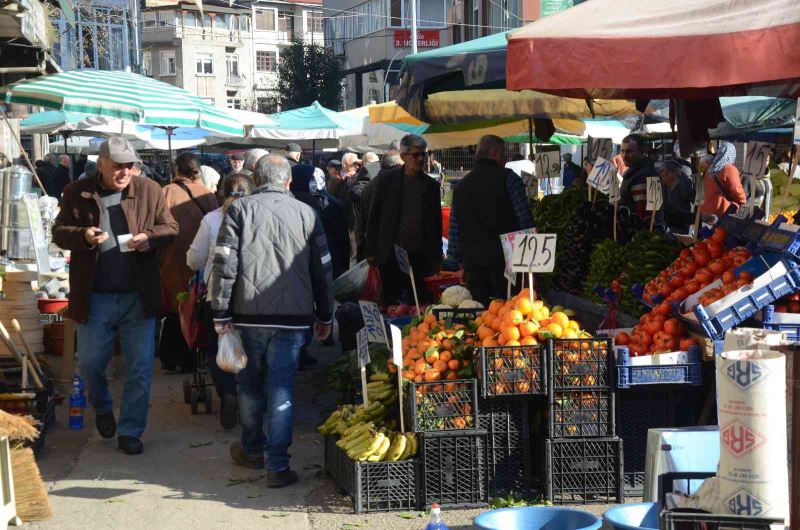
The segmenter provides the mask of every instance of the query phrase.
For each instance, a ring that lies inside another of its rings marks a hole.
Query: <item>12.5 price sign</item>
[[[512,257],[511,271],[515,273],[545,273],[554,271],[557,234],[524,234],[514,237]]]

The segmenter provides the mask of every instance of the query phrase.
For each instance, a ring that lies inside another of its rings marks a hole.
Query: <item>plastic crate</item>
[[[480,412],[478,419],[478,428],[487,431],[487,467],[490,498],[512,494],[516,497],[525,496],[530,490],[531,484],[530,430],[528,405],[525,401],[511,400],[484,400],[479,402]]]
[[[416,432],[471,429],[476,427],[478,410],[477,395],[477,382],[474,378],[466,380],[452,380],[436,382],[411,382],[404,391],[404,418],[407,429]]]
[[[547,436],[554,438],[578,437],[576,438],[611,436],[615,433],[614,420],[614,395],[610,390],[588,389],[586,390],[554,390],[548,396],[548,425]]]
[[[674,384],[685,384],[699,387],[701,383],[701,351],[699,346],[692,346],[686,354],[688,363],[648,366],[634,366],[630,364],[630,355],[627,348],[617,348],[618,358],[616,388],[624,389],[632,386]]]
[[[757,242],[757,246],[758,250],[781,253],[793,260],[800,260],[800,233],[786,229],[780,228],[780,223],[776,223],[765,231]]]
[[[344,451],[335,445],[336,440],[332,435],[325,438],[325,470],[331,475],[338,487],[353,499],[355,513],[379,512],[418,509],[418,460],[414,459],[394,462],[358,462],[349,459]]]
[[[422,483],[420,505],[424,509],[438,502],[442,507],[460,508],[485,507],[488,503],[488,487],[486,467],[486,445],[487,433],[483,430],[466,430],[468,431],[436,432],[422,433],[420,439],[421,469]]]
[[[613,338],[594,338],[581,340],[567,339],[551,339],[549,345],[550,386],[554,390],[591,389],[612,389],[611,368],[614,359],[613,350]]]
[[[480,366],[476,373],[481,381],[481,397],[488,398],[518,396],[546,395],[547,391],[546,348],[541,345],[533,346],[517,346],[481,347],[480,352]]]
[[[632,496],[641,496],[643,491],[648,430],[652,428],[675,427],[675,405],[672,399],[673,393],[669,388],[639,388],[618,392],[616,396],[616,407],[615,414],[616,418],[617,434],[624,441],[625,454],[623,471],[624,477],[625,494]]]
[[[770,305],[784,296],[800,290],[800,263],[784,259],[780,256],[773,253],[765,253],[751,259],[736,270],[745,269],[753,272],[754,283],[736,291],[708,306],[697,305],[694,310],[694,315],[704,332],[713,340],[722,340],[726,331],[741,324],[765,306]]]
[[[624,502],[622,470],[623,465],[622,442],[619,438],[609,437],[605,438],[573,439],[545,439],[545,465],[543,469],[546,498],[555,504],[607,504]]]
[[[756,518],[747,516],[731,516],[694,512],[684,509],[685,510],[662,511],[660,518],[660,530],[770,530],[772,524],[783,526],[784,520]]]
[[[760,324],[763,329],[777,331],[781,331],[786,334],[787,340],[795,342],[800,341],[800,314],[794,313],[776,313],[774,305],[769,305],[762,308],[761,313]]]
[[[443,321],[448,320],[456,324],[462,324],[466,325],[475,320],[479,314],[483,313],[485,309],[479,309],[453,308],[449,309],[439,308],[434,308],[432,311],[438,321]]]

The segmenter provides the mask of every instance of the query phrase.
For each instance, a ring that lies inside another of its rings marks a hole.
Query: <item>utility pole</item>
[[[412,54],[417,54],[417,19],[416,4],[417,0],[410,0],[411,6],[411,44]]]

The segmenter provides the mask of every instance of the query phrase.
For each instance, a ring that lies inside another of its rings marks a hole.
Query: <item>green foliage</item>
[[[281,52],[281,61],[278,68],[277,88],[281,110],[289,110],[310,105],[315,101],[327,108],[338,110],[342,102],[342,89],[344,77],[338,61],[331,50],[317,44],[306,44],[299,42],[295,42]]]

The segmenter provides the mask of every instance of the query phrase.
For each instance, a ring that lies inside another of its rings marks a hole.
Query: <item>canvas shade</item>
[[[224,111],[211,106],[198,97],[172,85],[133,73],[120,71],[78,70],[44,76],[11,84],[5,90],[5,103],[17,103],[42,106],[46,108],[126,120],[136,123],[165,127],[192,127],[223,135],[240,136],[244,134],[243,125]]]
[[[615,0],[593,0],[534,22],[512,32],[508,37],[507,88],[511,90],[535,90],[568,97],[628,99],[683,98],[753,95],[796,98],[800,93],[800,13],[796,0],[661,0],[654,2]]]
[[[248,138],[256,140],[265,140],[285,144],[289,142],[313,142],[319,140],[338,145],[338,138],[360,133],[362,126],[360,119],[325,108],[316,101],[310,106],[269,115],[269,118],[274,121],[276,125],[258,125],[252,128]],[[319,143],[318,148],[327,144]]]

